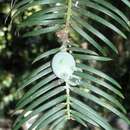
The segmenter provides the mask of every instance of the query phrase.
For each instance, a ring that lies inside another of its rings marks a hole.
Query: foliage
[[[23,18],[22,22],[19,23],[18,28],[33,27],[34,30],[27,32],[23,37],[31,36],[35,36],[47,33],[54,32],[57,36],[62,44],[61,47],[53,49],[42,54],[35,59],[34,63],[43,60],[41,59],[46,59],[47,63],[41,66],[32,73],[29,78],[26,79],[20,89],[31,86],[29,90],[21,99],[18,103],[17,108],[18,109],[24,108],[24,112],[19,116],[14,125],[14,130],[18,130],[22,124],[23,124],[32,117],[40,113],[40,118],[28,129],[30,130],[36,127],[36,130],[43,128],[60,129],[67,120],[75,120],[86,127],[88,122],[89,123],[95,126],[103,128],[107,130],[111,130],[113,129],[109,124],[105,118],[101,116],[93,106],[88,101],[91,101],[102,108],[102,107],[116,114],[126,122],[130,125],[130,122],[125,115],[126,112],[124,108],[118,100],[120,98],[124,98],[120,91],[121,87],[116,81],[104,73],[88,65],[89,63],[88,61],[109,61],[112,59],[105,57],[107,54],[101,45],[94,39],[93,34],[97,37],[112,50],[117,53],[117,50],[113,43],[103,34],[96,28],[92,25],[93,21],[97,22],[101,26],[105,26],[125,38],[127,37],[120,28],[120,26],[129,31],[129,21],[125,15],[118,9],[109,2],[105,0],[85,0],[87,1],[81,0],[77,1],[73,0],[69,0],[65,1],[61,0],[40,0],[36,1],[28,0],[23,0],[15,4],[12,11],[13,13],[12,18],[15,19],[19,15],[25,13],[30,7],[35,6],[41,6],[41,10],[34,12],[29,16],[27,18]],[[68,52],[73,55],[76,61],[76,65],[77,69],[73,74],[77,79],[72,82],[76,83],[74,86],[69,82],[63,79],[58,79],[53,72],[50,59],[52,56],[61,51]],[[81,41],[77,41],[73,36],[74,34],[78,36],[80,35],[86,41],[92,45],[98,52],[87,49],[80,48],[80,45],[74,44]],[[104,14],[109,16],[112,20],[119,24],[117,25],[112,23],[104,18]],[[129,1],[121,1],[129,6]],[[28,111],[32,111],[28,116],[24,116]],[[82,97],[88,100],[87,102],[82,101]],[[87,65],[86,65],[85,61],[87,60]],[[104,56],[99,56],[102,54]]]

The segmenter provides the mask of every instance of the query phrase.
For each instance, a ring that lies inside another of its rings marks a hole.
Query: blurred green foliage
[[[58,45],[57,44],[54,39],[54,36],[51,34],[44,36],[44,37],[26,38],[19,37],[19,33],[25,33],[23,32],[27,30],[23,30],[20,32],[16,29],[16,24],[19,20],[21,18],[15,19],[11,27],[10,25],[10,21],[11,19],[9,15],[10,7],[10,1],[8,2],[5,1],[1,2],[0,0],[0,117],[9,115],[11,110],[14,110],[16,102],[21,96],[24,93],[22,92],[16,94],[16,92],[21,83],[21,81],[25,75],[27,75],[32,68],[30,68],[31,63],[32,61],[38,54],[43,52],[49,48],[53,48]],[[34,10],[37,10],[41,7],[34,7],[29,10],[24,16],[25,17]],[[53,40],[53,43],[50,43],[51,40]]]

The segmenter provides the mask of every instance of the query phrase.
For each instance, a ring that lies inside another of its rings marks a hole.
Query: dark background
[[[21,34],[29,30],[25,29],[18,31],[17,29],[17,25],[14,21],[11,28],[8,27],[10,19],[10,16],[5,24],[5,19],[6,19],[9,13],[10,5],[11,1],[9,0],[0,0],[0,130],[6,130],[10,129],[11,125],[15,118],[11,116],[15,108],[16,103],[19,99],[24,93],[22,90],[20,93],[16,94],[16,90],[17,90],[21,83],[21,81],[32,69],[36,67],[35,64],[33,67],[31,64],[34,58],[39,54],[49,49],[54,48],[59,45],[58,44],[54,34],[49,34],[42,36],[23,38]],[[118,55],[112,54],[114,53],[109,52],[108,48],[103,47],[114,60],[113,61],[108,63],[100,64],[97,63],[97,66],[105,72],[110,75],[118,81],[121,85],[123,89],[122,90],[125,96],[125,100],[123,101],[122,101],[129,114],[130,112],[130,34],[129,32],[125,32],[129,39],[125,40],[119,36],[107,29],[102,27],[102,28],[98,26],[98,24],[94,26],[96,26],[107,36],[114,42],[117,47],[119,51]],[[130,9],[129,9],[118,0],[114,0],[111,2],[126,14],[129,19],[130,19]],[[113,123],[115,126],[118,119],[118,118],[114,117],[110,114],[110,119]],[[76,125],[75,130],[79,130],[79,126]]]

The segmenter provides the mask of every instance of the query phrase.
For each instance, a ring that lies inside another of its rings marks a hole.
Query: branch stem
[[[68,31],[68,26],[69,26],[72,13],[72,0],[67,0],[68,2],[68,7],[66,19],[66,25],[65,30]]]
[[[67,119],[70,120],[71,119],[70,108],[70,88],[69,84],[66,83],[66,90],[67,98],[66,102],[67,106]]]

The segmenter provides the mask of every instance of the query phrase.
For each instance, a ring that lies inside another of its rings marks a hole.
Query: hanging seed
[[[74,71],[75,70],[71,68],[76,68],[76,64],[74,58],[70,53],[66,52],[60,52],[56,54],[53,58],[52,63],[52,67],[53,71],[57,77],[63,79],[65,81],[69,80],[69,79],[72,75]]]

